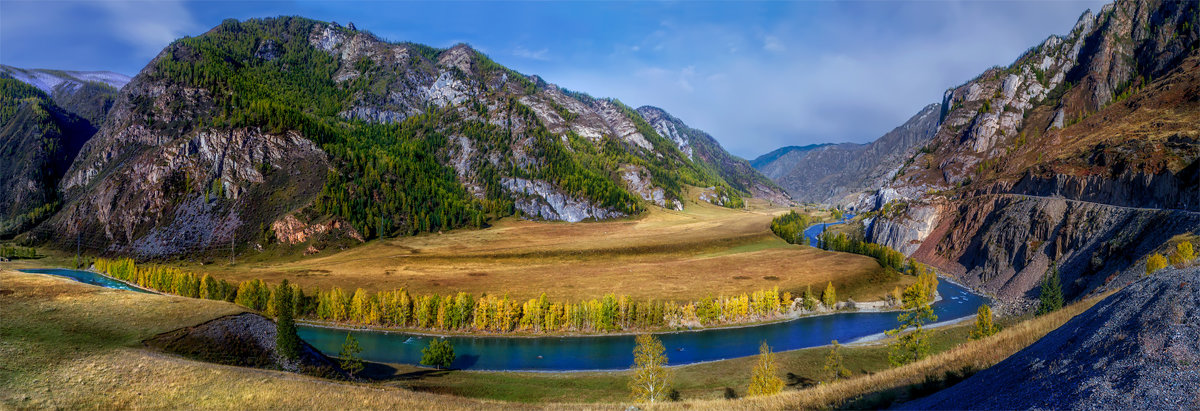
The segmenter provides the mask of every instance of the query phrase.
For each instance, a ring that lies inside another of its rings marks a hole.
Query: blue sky
[[[1052,34],[1066,34],[1084,9],[1098,10],[1104,1],[959,1],[735,2],[407,2],[223,1],[42,1],[0,0],[0,63],[21,67],[116,71],[133,76],[164,46],[180,36],[201,34],[224,19],[294,15],[353,24],[391,41],[413,41],[443,48],[464,41],[510,67],[568,88],[603,97],[615,97],[633,106],[656,105],[714,136],[732,153],[751,159],[781,146],[828,142],[868,142],[896,127],[926,104],[939,101],[944,90],[967,81],[989,66],[1010,64],[1019,54]]]

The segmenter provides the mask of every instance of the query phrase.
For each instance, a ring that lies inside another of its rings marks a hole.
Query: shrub
[[[1147,258],[1146,269],[1146,274],[1148,275],[1153,273],[1166,267],[1167,265],[1167,259],[1161,254],[1156,253]]]

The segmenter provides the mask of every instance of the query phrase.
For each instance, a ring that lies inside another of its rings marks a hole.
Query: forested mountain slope
[[[117,93],[117,88],[129,79],[116,73],[100,72],[68,72],[45,70],[28,70],[0,64],[0,237],[7,237],[25,230],[57,211],[62,202],[56,186],[82,146],[96,131],[96,126],[103,120]]]
[[[941,104],[930,104],[904,123],[871,143],[863,144],[846,143],[781,149],[754,160],[757,168],[787,190],[796,200],[834,204],[852,204],[865,192],[876,190],[887,184],[900,168],[904,160],[909,158],[931,138],[940,123]]]
[[[676,143],[684,154],[702,166],[711,170],[726,181],[731,187],[740,192],[749,193],[754,197],[763,198],[779,205],[784,205],[790,202],[787,194],[773,182],[758,172],[745,160],[732,155],[723,149],[713,137],[702,131],[690,127],[677,118],[656,107],[644,106],[636,109],[655,129],[658,133]],[[719,197],[723,193],[713,193]]]
[[[37,88],[49,96],[56,105],[83,118],[97,127],[102,123],[108,111],[112,106],[118,90],[130,81],[129,77],[121,74],[105,71],[73,71],[38,69],[25,69],[0,64],[0,72],[8,76]]]
[[[1129,282],[1127,267],[1174,235],[1200,230],[1200,164],[1200,54],[1200,3],[1189,2],[1121,0],[1103,7],[1099,13],[1085,12],[1067,36],[1053,36],[1023,54],[1012,65],[990,69],[975,79],[945,92],[943,119],[933,139],[902,168],[897,179],[865,203],[880,208],[867,233],[871,240],[890,246],[936,266],[972,286],[1007,299],[1033,298],[1036,286],[1053,261],[1061,268],[1066,295],[1073,298],[1109,284]]]
[[[693,159],[675,142],[663,137],[638,112],[616,100],[590,97],[508,69],[463,44],[444,50],[411,43],[389,43],[356,28],[292,17],[240,21],[228,20],[201,36],[174,41],[123,89],[106,122],[71,167],[61,186],[70,201],[41,231],[47,239],[85,237],[90,244],[146,256],[165,255],[220,245],[303,241],[314,234],[334,232],[356,240],[486,225],[489,220],[518,212],[530,218],[573,221],[634,215],[648,206],[681,208],[685,185],[715,188],[713,202],[737,207],[745,194],[722,177],[721,169]]]

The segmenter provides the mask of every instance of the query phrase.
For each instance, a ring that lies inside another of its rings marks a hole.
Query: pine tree
[[[769,347],[764,340],[760,346],[760,354],[753,372],[748,392],[749,396],[771,395],[781,392],[785,382],[778,375],[778,367],[775,361],[774,355]]]
[[[666,365],[668,360],[664,353],[664,348],[657,338],[649,334],[637,335],[635,342],[633,374],[629,384],[634,400],[651,403],[666,399],[669,391]]]
[[[356,338],[348,333],[345,341],[342,346],[341,351],[338,356],[340,359],[340,364],[343,369],[353,377],[364,368],[364,362],[357,356],[362,350]]]
[[[896,336],[897,338],[891,345],[889,352],[889,362],[894,366],[905,365],[921,359],[928,355],[931,349],[926,330],[923,329],[923,325],[938,320],[931,306],[932,295],[921,280],[905,289],[903,296],[904,310],[898,317],[900,324],[897,328],[886,332],[887,336]]]
[[[285,278],[275,290],[276,302],[275,310],[277,317],[276,326],[276,350],[280,357],[291,360],[299,358],[300,343],[293,317],[294,304],[292,290]]]
[[[1043,315],[1061,309],[1063,305],[1063,296],[1057,267],[1055,263],[1052,263],[1048,275],[1042,282],[1039,298],[1039,307],[1037,311],[1037,315]]]
[[[844,366],[844,357],[840,351],[841,347],[837,340],[832,340],[830,350],[827,356],[824,370],[827,376],[827,382],[833,382],[840,379],[849,377],[852,372]]]
[[[448,341],[444,339],[431,339],[427,347],[422,349],[422,355],[421,364],[434,367],[440,369],[449,367],[456,357],[452,344]]]
[[[975,328],[970,332],[969,339],[974,340],[993,335],[999,331],[998,327],[994,324],[992,311],[988,305],[981,305],[978,310]]]

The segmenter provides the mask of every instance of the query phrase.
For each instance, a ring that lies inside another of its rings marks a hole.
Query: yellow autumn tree
[[[994,324],[992,311],[988,305],[981,305],[977,312],[977,316],[975,328],[969,333],[969,339],[974,340],[993,335],[1000,329]]]
[[[1184,262],[1190,262],[1196,258],[1196,256],[1193,245],[1190,241],[1183,241],[1177,245],[1177,253]]]
[[[1148,275],[1153,273],[1166,267],[1167,265],[1167,259],[1161,254],[1156,253],[1147,258],[1146,269],[1146,274]]]
[[[822,303],[829,308],[833,309],[838,301],[836,295],[835,289],[830,281],[822,295]]]
[[[778,375],[778,367],[775,361],[774,355],[771,351],[770,347],[763,341],[760,346],[760,354],[756,365],[753,372],[748,392],[749,396],[769,395],[778,393],[782,391],[785,382]]]
[[[637,335],[635,340],[633,376],[629,384],[634,400],[642,402],[656,402],[668,399],[669,384],[666,366],[668,360],[664,353],[665,349],[657,338],[649,334]]]

